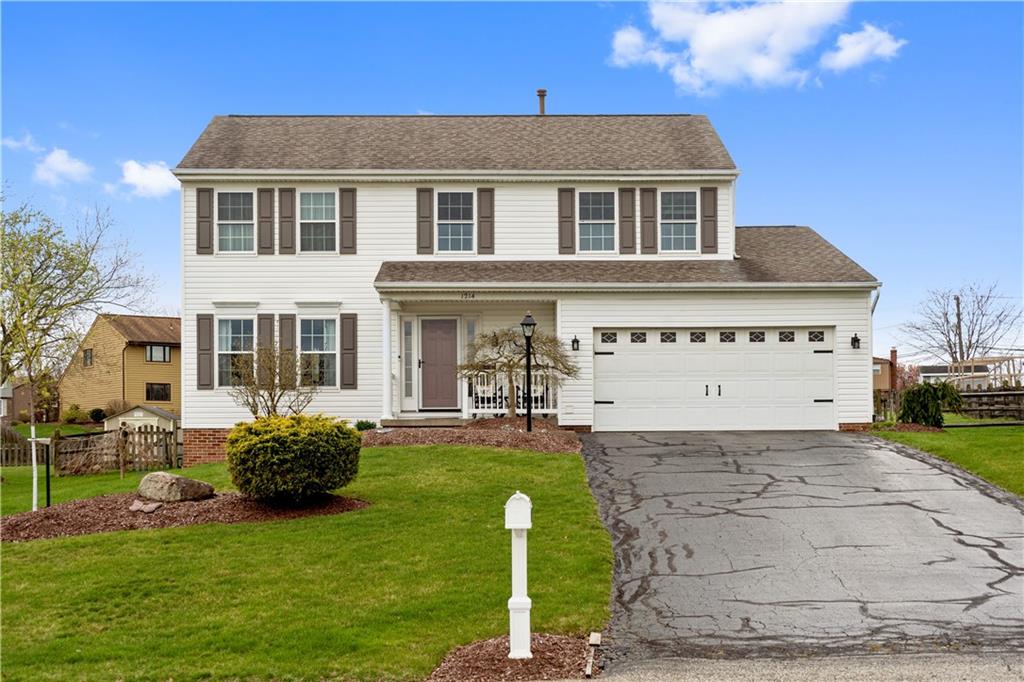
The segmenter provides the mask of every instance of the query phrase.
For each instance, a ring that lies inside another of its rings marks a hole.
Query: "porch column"
[[[383,311],[382,326],[382,349],[383,355],[382,370],[382,420],[393,419],[392,362],[392,327],[391,322],[392,314],[390,298],[382,298]]]

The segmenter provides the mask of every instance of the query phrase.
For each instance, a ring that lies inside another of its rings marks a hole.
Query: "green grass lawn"
[[[936,455],[957,465],[1000,487],[1024,497],[1024,427],[1000,427],[959,428],[940,432],[897,432],[877,431],[872,433],[885,439],[903,444]]]
[[[36,423],[36,438],[47,438],[51,437],[54,430],[59,428],[62,435],[73,435],[102,430],[102,427],[92,426],[93,425],[86,426],[74,424],[52,423]],[[27,438],[31,436],[31,429],[29,424],[25,423],[20,423],[11,427],[19,434]]]
[[[960,424],[989,423],[1007,421],[1012,421],[1012,419],[1007,417],[983,418],[977,418],[969,415],[943,412],[944,424]]]
[[[123,679],[422,679],[452,647],[506,632],[509,589],[509,532],[503,529],[503,503],[517,488],[533,497],[535,528],[529,532],[529,579],[534,631],[571,633],[602,629],[608,615],[612,559],[609,537],[600,524],[579,457],[470,447],[431,446],[364,449],[358,479],[343,492],[371,502],[370,508],[337,516],[258,524],[218,525],[115,533],[3,545],[2,613],[4,678],[8,680]],[[116,474],[57,482],[64,499],[132,488],[138,476],[120,482]],[[4,509],[27,497],[24,472],[5,468],[2,488]],[[187,471],[222,488],[228,479],[223,465],[208,465]]]

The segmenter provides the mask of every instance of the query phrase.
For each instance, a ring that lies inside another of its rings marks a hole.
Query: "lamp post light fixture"
[[[537,325],[529,310],[521,322],[521,325],[525,339],[526,349],[526,373],[525,394],[527,417],[527,432],[532,432],[532,337]]]
[[[851,345],[853,349],[860,349],[861,341],[858,335],[855,333],[851,339]]]
[[[571,347],[573,351],[579,351],[580,347],[580,342],[577,336],[574,335],[574,336],[571,342]]]

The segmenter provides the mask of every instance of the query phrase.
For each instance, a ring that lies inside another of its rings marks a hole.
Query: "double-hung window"
[[[472,252],[474,248],[473,238],[474,230],[473,192],[438,192],[438,220],[437,224],[438,234],[438,251],[459,252]]]
[[[300,251],[305,252],[330,252],[336,249],[336,194],[332,192],[300,192]]]
[[[229,386],[236,385],[249,374],[253,371],[254,357],[254,324],[252,319],[218,319],[218,386]]]
[[[168,383],[146,383],[145,388],[146,402],[169,402],[171,399],[171,385]]]
[[[154,362],[169,363],[171,360],[171,350],[170,346],[162,345],[146,345],[145,358],[147,362]]]
[[[609,252],[615,250],[615,192],[579,192],[579,251],[584,252]]]
[[[661,195],[660,218],[661,251],[697,251],[697,195],[695,191],[662,191]]]
[[[254,252],[253,194],[249,192],[217,192],[217,208],[218,252]]]
[[[336,319],[302,319],[300,323],[300,355],[301,381],[303,386],[336,386],[337,362]]]

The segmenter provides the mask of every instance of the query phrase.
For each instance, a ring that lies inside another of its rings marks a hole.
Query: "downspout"
[[[122,401],[123,403],[127,402],[126,399],[125,358],[125,354],[129,344],[126,341],[122,350],[121,364],[122,384]]]
[[[880,298],[880,287],[875,289],[875,294],[874,299],[871,306],[871,315],[873,316],[875,309]]]

